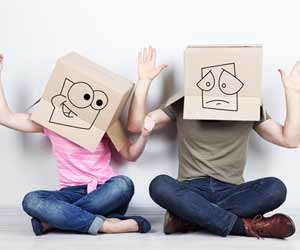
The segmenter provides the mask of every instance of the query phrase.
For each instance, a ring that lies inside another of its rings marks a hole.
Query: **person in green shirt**
[[[300,145],[300,61],[295,64],[290,74],[286,74],[283,70],[279,70],[284,85],[286,101],[286,117],[284,125],[279,124],[266,113],[262,105],[260,121],[183,120],[183,97],[170,105],[163,105],[158,109],[147,114],[146,107],[147,94],[153,80],[167,65],[156,66],[156,50],[150,47],[139,54],[139,82],[137,86],[130,106],[128,120],[128,130],[136,133],[140,132],[146,115],[155,121],[155,130],[160,128],[171,122],[175,122],[177,127],[179,168],[178,180],[166,175],[160,175],[153,179],[149,187],[150,195],[156,203],[167,210],[164,227],[164,232],[168,234],[203,229],[221,236],[226,236],[230,234],[246,236],[282,238],[286,238],[294,234],[295,226],[291,218],[283,214],[275,214],[266,218],[264,214],[277,208],[285,201],[287,192],[286,186],[279,178],[269,177],[247,182],[242,178],[246,161],[249,135],[253,128],[263,139],[275,144],[287,148],[295,148]]]

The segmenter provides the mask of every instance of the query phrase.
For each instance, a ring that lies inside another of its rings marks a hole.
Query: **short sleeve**
[[[160,108],[170,119],[175,121],[176,120],[178,115],[183,112],[183,98],[180,99],[174,103],[170,105],[166,106],[166,104],[163,104]]]
[[[271,117],[267,112],[264,106],[262,106],[264,105],[260,106],[260,119],[259,121],[255,121],[253,127],[254,128],[259,125],[263,122],[269,119],[271,119]]]

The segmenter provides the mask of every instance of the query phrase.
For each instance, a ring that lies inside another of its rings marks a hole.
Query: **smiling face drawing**
[[[235,63],[230,63],[226,64],[218,65],[206,67],[201,68],[201,79],[196,83],[197,87],[201,89],[202,95],[202,108],[208,109],[212,109],[230,111],[238,111],[238,92],[244,87],[244,83],[239,80],[236,76]]]
[[[61,125],[66,126],[82,129],[90,129],[94,123],[101,110],[105,108],[108,103],[108,97],[104,91],[98,90],[94,90],[88,83],[84,82],[73,82],[69,79],[65,78],[60,94],[53,96],[51,100],[53,106],[53,110],[49,122]]]

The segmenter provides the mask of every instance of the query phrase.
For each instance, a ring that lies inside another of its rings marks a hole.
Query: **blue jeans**
[[[25,212],[32,217],[37,218],[39,221],[47,223],[53,227],[62,230],[73,231],[82,233],[97,234],[105,219],[105,216],[109,216],[111,214],[125,214],[129,203],[134,193],[134,186],[132,181],[127,177],[122,175],[113,177],[103,184],[97,186],[97,189],[87,194],[87,185],[77,186],[70,186],[57,191],[34,191],[29,193],[25,196],[22,204]]]
[[[286,187],[282,181],[274,177],[264,178],[237,185],[222,182],[210,177],[203,177],[187,181],[180,182],[166,175],[160,175],[153,179],[149,187],[150,195],[155,202],[175,215],[190,222],[196,224],[212,233],[223,236],[227,236],[231,231],[238,218],[251,218],[258,214],[264,214],[277,208],[285,201],[287,192]]]

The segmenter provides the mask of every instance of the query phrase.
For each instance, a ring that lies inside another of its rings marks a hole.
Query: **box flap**
[[[134,86],[133,84],[132,88],[127,91],[128,92],[124,94],[119,106],[117,110],[116,110],[114,115],[111,121],[110,125],[114,123],[117,119],[119,119],[122,112],[124,108],[125,107],[128,100],[132,93],[133,93]]]
[[[128,143],[129,143],[128,138],[126,134],[120,121],[121,120],[117,120],[108,128],[107,133],[107,134],[111,140],[118,152],[119,151],[123,148],[123,146]]]
[[[177,101],[184,97],[184,89],[182,89],[176,93],[167,100],[165,105],[166,107],[171,105]]]

